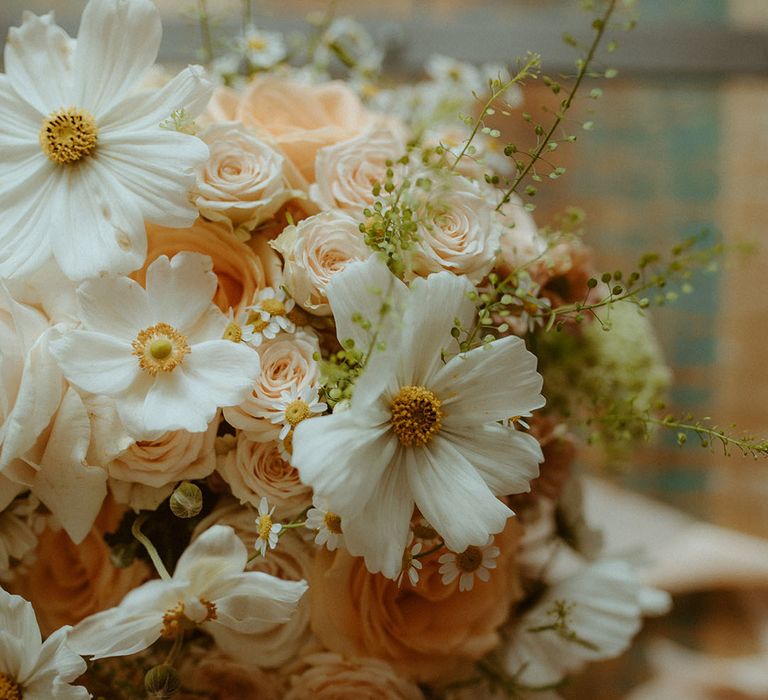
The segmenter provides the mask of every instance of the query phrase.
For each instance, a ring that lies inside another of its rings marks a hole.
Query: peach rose
[[[530,213],[525,210],[522,200],[514,195],[505,208],[500,218],[502,225],[502,230],[500,242],[500,249],[496,264],[497,271],[504,277],[516,269],[529,265],[545,252],[547,247],[546,242],[539,233],[534,220]]]
[[[315,181],[315,157],[320,148],[356,137],[372,124],[374,116],[365,109],[357,96],[343,82],[335,81],[318,85],[303,84],[271,76],[263,76],[252,81],[239,99],[232,91],[218,91],[213,97],[208,109],[209,118],[239,121],[256,132],[270,136],[307,182]]]
[[[284,257],[284,282],[297,304],[313,314],[327,316],[332,314],[325,290],[332,277],[346,267],[350,262],[367,259],[371,253],[364,241],[357,222],[349,216],[339,211],[328,211],[303,220],[296,226],[290,226],[270,245]]]
[[[368,206],[372,206],[375,200],[372,191],[373,185],[377,182],[384,184],[387,168],[386,161],[395,162],[405,154],[405,144],[391,129],[375,128],[355,138],[322,148],[317,153],[315,169],[316,181],[310,188],[310,197],[322,210],[337,209],[347,210],[351,213],[358,213]]]
[[[311,488],[300,481],[298,471],[281,457],[277,442],[259,442],[249,439],[244,432],[238,434],[236,448],[228,453],[219,469],[220,474],[229,483],[233,495],[243,503],[258,507],[261,498],[266,497],[269,504],[275,507],[275,516],[279,519],[291,519],[311,505]]]
[[[504,532],[495,538],[502,552],[488,582],[476,580],[471,591],[459,591],[458,578],[448,585],[442,583],[438,559],[441,552],[423,558],[419,581],[413,587],[407,581],[400,587],[393,581],[367,571],[363,559],[353,557],[345,550],[330,551],[322,550],[317,553],[310,583],[312,629],[321,642],[331,650],[352,657],[374,657],[386,661],[405,677],[421,682],[453,680],[471,674],[472,664],[496,647],[500,640],[497,630],[506,621],[512,606],[521,596],[516,560],[520,528],[516,520],[510,520]]]
[[[335,653],[315,653],[300,660],[308,666],[302,673],[292,676],[290,689],[284,697],[284,700],[355,700],[423,700],[424,696],[416,685],[399,677],[395,670],[381,660],[369,658],[347,659]]]
[[[501,231],[493,200],[474,182],[462,176],[453,176],[443,182],[434,184],[430,194],[416,193],[421,200],[417,205],[418,234],[419,239],[413,249],[412,264],[414,272],[421,276],[447,269],[457,275],[465,275],[475,284],[479,283],[491,269],[497,253]]]
[[[307,387],[316,388],[319,384],[320,375],[318,363],[313,356],[320,351],[317,336],[307,331],[298,331],[292,335],[280,334],[275,339],[264,342],[257,348],[261,361],[260,376],[250,396],[238,407],[228,407],[223,410],[225,419],[234,427],[253,433],[252,438],[261,441],[277,440],[281,425],[272,423],[268,420],[280,410],[281,395],[294,387],[299,394]]]
[[[252,303],[255,294],[265,287],[279,285],[280,280],[275,278],[275,272],[281,268],[276,254],[266,246],[260,247],[256,253],[252,247],[237,240],[225,224],[198,219],[192,227],[187,229],[171,229],[147,223],[148,251],[144,267],[130,276],[144,286],[148,266],[161,255],[171,257],[181,250],[196,252],[210,256],[213,262],[213,272],[217,275],[218,285],[213,301],[222,311],[227,312],[230,307],[239,312]]]
[[[313,641],[309,626],[310,610],[309,596],[303,596],[288,622],[279,624],[258,634],[241,635],[237,647],[222,649],[233,657],[257,666],[266,667],[280,667],[301,653]],[[312,566],[313,544],[303,539],[300,533],[294,531],[286,534],[280,538],[279,546],[264,557],[257,557],[249,563],[248,570],[264,572],[282,579],[291,581],[308,580]],[[232,499],[225,499],[209,516],[199,523],[195,531],[195,537],[214,524],[228,525],[233,528],[250,552],[254,551],[258,532],[256,522],[252,511],[244,509]]]
[[[92,529],[80,545],[74,545],[64,530],[47,529],[40,535],[35,563],[30,567],[29,575],[15,583],[15,591],[32,602],[43,634],[49,634],[65,624],[73,625],[88,616],[118,604],[127,593],[150,577],[150,571],[143,562],[137,561],[127,568],[115,568],[110,559],[110,550],[104,541],[104,534],[117,530],[124,510],[107,498]]]
[[[183,689],[179,694],[174,696],[175,700],[200,700],[204,698],[209,700],[281,700],[284,696],[282,680],[275,674],[245,665],[232,659],[218,651],[207,650],[202,654],[184,662],[181,668],[181,676],[183,680]]]
[[[248,133],[242,126],[236,123],[211,125],[200,137],[209,145],[210,153],[209,161],[199,168],[196,190],[194,196],[196,204],[205,217],[218,221],[230,221],[235,228],[241,227],[250,230],[273,215],[294,193],[286,178],[284,157],[265,142]]]

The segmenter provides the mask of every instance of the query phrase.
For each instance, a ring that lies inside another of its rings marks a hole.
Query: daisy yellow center
[[[304,400],[298,399],[293,401],[286,407],[285,412],[286,420],[293,428],[312,414],[309,406]]]
[[[441,402],[433,392],[422,386],[405,386],[394,396],[390,404],[392,428],[402,444],[406,446],[422,446],[428,443],[441,428],[443,415]]]
[[[342,534],[341,525],[341,519],[339,515],[335,513],[331,512],[327,512],[324,516],[324,523],[329,532],[338,535]]]
[[[241,342],[243,334],[242,329],[238,324],[234,322],[230,322],[227,326],[223,334],[223,339],[231,341],[235,343]]]
[[[12,679],[3,673],[0,673],[0,700],[22,700],[23,696],[21,687]]]
[[[259,313],[255,312],[251,312],[248,317],[247,324],[251,326],[254,332],[259,332],[266,328],[269,322],[262,319]]]
[[[283,302],[275,298],[268,298],[261,301],[259,305],[261,309],[273,316],[282,316],[286,314],[286,310]]]
[[[65,165],[75,163],[86,157],[92,155],[96,148],[98,139],[98,129],[94,118],[88,111],[70,107],[53,113],[44,120],[39,135],[40,144],[43,151],[50,160],[60,165]]]
[[[197,624],[185,616],[185,606],[183,602],[179,602],[175,607],[168,610],[164,613],[162,618],[163,626],[161,634],[164,638],[174,638],[184,631],[195,627]],[[206,617],[199,623],[217,619],[217,611],[215,603],[204,598],[200,598],[199,601],[206,609]]]
[[[136,338],[132,343],[133,354],[138,357],[140,367],[154,376],[161,372],[170,372],[183,362],[184,355],[191,351],[185,336],[167,323],[158,323],[139,332]]]
[[[248,46],[250,50],[256,51],[260,51],[265,49],[267,45],[263,39],[254,37],[248,41]]]
[[[263,540],[268,541],[273,525],[272,519],[270,515],[266,514],[259,517],[258,524],[258,534],[259,538]]]
[[[481,566],[483,559],[483,555],[481,549],[476,546],[469,546],[463,553],[456,555],[456,564],[457,568],[466,573],[471,573],[477,570]]]

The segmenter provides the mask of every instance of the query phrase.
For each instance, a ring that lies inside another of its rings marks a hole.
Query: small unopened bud
[[[181,682],[177,672],[171,665],[163,664],[151,668],[145,675],[144,681],[146,691],[150,696],[159,700],[164,700],[173,696],[180,690]]]
[[[170,499],[170,508],[174,515],[180,518],[189,518],[194,517],[200,513],[203,503],[203,498],[201,489],[196,485],[188,481],[184,481],[175,489]]]

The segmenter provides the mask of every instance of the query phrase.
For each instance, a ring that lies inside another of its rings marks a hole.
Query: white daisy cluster
[[[290,69],[291,50],[279,35],[247,25],[237,40],[230,86],[214,88],[198,65],[171,77],[150,71],[162,37],[159,14],[151,0],[88,0],[76,40],[46,16],[26,15],[7,38],[0,89],[0,374],[0,582],[0,699],[78,698],[142,684],[152,697],[239,697],[253,686],[276,698],[346,697],[345,684],[362,697],[435,698],[453,674],[459,682],[493,666],[520,695],[529,687],[555,684],[585,662],[615,655],[625,648],[643,613],[660,607],[627,565],[570,549],[555,514],[571,475],[567,420],[546,407],[531,336],[545,332],[542,314],[565,302],[561,276],[583,297],[575,248],[565,265],[515,200],[506,209],[478,157],[462,160],[466,134],[423,128],[424,109],[409,115],[405,97],[393,92],[398,109],[374,109],[359,98],[376,74],[382,57],[360,25],[344,18],[320,22],[304,69]],[[417,90],[433,112],[458,109],[450,99],[508,77],[500,68],[477,69],[442,58],[429,62],[429,80]],[[348,69],[348,82],[322,80],[339,65]],[[512,86],[499,97],[512,110],[518,90]]]

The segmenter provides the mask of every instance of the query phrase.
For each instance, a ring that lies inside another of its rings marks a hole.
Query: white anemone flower
[[[217,284],[210,257],[182,251],[169,260],[166,256],[159,256],[147,269],[146,290],[129,278],[107,278],[85,281],[77,290],[83,329],[68,330],[51,343],[51,350],[65,376],[72,384],[89,393],[115,398],[117,411],[127,430],[137,439],[145,439],[173,430],[205,432],[219,407],[238,405],[245,399],[259,375],[260,361],[257,352],[245,344],[232,342],[223,338],[227,317],[211,303]]]
[[[213,89],[200,66],[190,66],[159,90],[135,92],[158,53],[162,32],[159,12],[151,0],[90,0],[84,11],[76,43],[54,22],[52,13],[41,17],[25,12],[22,27],[10,29],[4,52],[5,75],[0,75],[0,148],[4,155],[0,163],[0,277],[22,277],[30,274],[53,256],[67,278],[79,280],[108,273],[126,273],[142,266],[146,256],[145,220],[172,227],[188,227],[198,215],[187,194],[195,183],[195,167],[207,160],[209,148],[195,136],[159,126],[174,113],[194,116],[203,110]]]
[[[78,653],[95,659],[133,654],[149,647],[162,637],[173,638],[187,630],[199,627],[212,635],[217,642],[225,644],[243,634],[258,634],[290,619],[307,587],[305,581],[286,581],[262,572],[245,571],[248,558],[247,549],[230,526],[215,525],[207,530],[182,553],[172,578],[151,581],[130,592],[117,607],[94,614],[81,622],[70,632],[69,643]]]
[[[666,593],[645,587],[632,567],[625,561],[606,559],[582,566],[575,574],[552,585],[533,606],[517,620],[501,653],[506,670],[526,686],[546,686],[558,683],[569,673],[574,672],[591,662],[617,657],[627,649],[641,625],[643,614],[661,614],[669,608],[669,598]]]
[[[474,287],[464,278],[445,272],[414,280],[409,291],[375,256],[362,263],[353,263],[333,278],[327,290],[341,342],[351,339],[357,349],[373,348],[364,371],[357,381],[349,410],[301,422],[295,429],[292,461],[303,481],[341,517],[346,546],[353,555],[364,556],[369,570],[396,578],[407,542],[414,504],[444,540],[449,550],[462,552],[472,545],[485,545],[490,535],[501,531],[512,512],[497,496],[528,491],[543,457],[536,439],[505,424],[508,419],[543,406],[542,379],[536,370],[536,360],[519,337],[507,337],[444,361],[444,352],[457,345],[451,333],[457,318],[467,328],[476,313],[468,294]]]
[[[67,646],[66,637],[69,627],[63,627],[52,634],[43,643],[32,605],[21,597],[9,594],[0,587],[0,698],[11,700],[82,700],[92,697],[85,687],[69,685],[86,671],[86,663]]]

